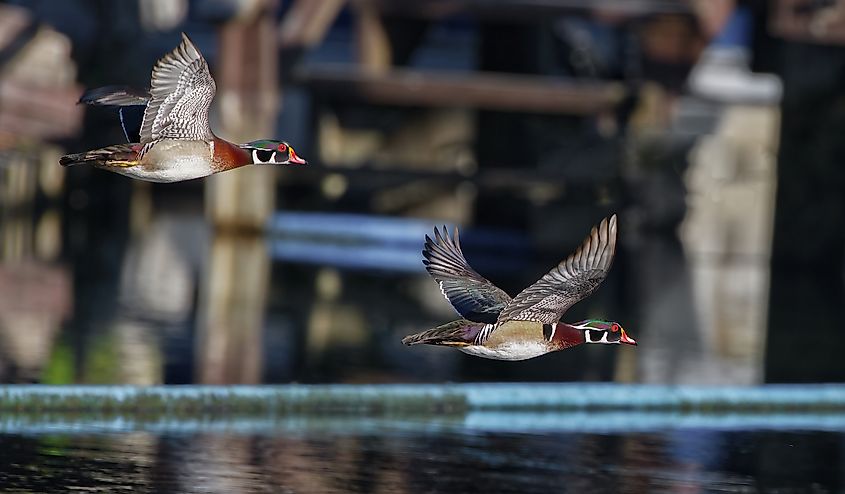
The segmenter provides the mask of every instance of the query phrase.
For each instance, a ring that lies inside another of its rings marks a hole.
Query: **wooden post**
[[[686,174],[688,212],[680,230],[685,252],[690,260],[694,303],[702,333],[698,336],[703,342],[714,372],[720,372],[736,384],[758,384],[763,382],[766,343],[771,251],[774,215],[777,142],[779,115],[777,108],[760,106],[747,107],[735,105],[725,111],[713,135],[701,138],[691,153],[690,166]]]
[[[250,166],[206,178],[206,212],[214,231],[201,294],[196,346],[197,352],[196,382],[210,384],[239,383],[257,383],[261,381],[263,320],[269,279],[269,257],[263,241],[263,230],[275,207],[276,168],[271,166]],[[217,84],[217,128],[223,138],[240,143],[263,138],[273,138],[279,104],[276,25],[272,11],[277,2],[269,0],[251,18],[234,20],[222,27],[219,34],[219,50],[215,73]]]
[[[283,50],[290,51],[302,50],[314,46],[322,41],[331,25],[335,20],[347,0],[294,0],[282,23],[279,38],[280,45]]]
[[[200,319],[198,323],[196,382],[204,384],[260,384],[263,366],[263,326],[270,266],[267,251],[262,236],[221,233],[213,238],[206,276],[203,281],[200,299]]]
[[[354,3],[356,14],[356,55],[359,63],[364,70],[379,73],[384,73],[388,71],[391,65],[392,57],[390,42],[377,5],[371,1],[359,1]]]
[[[219,123],[218,128],[222,137],[234,142],[244,142],[264,138],[272,138],[279,107],[277,52],[274,17],[266,12],[261,12],[252,20],[228,22],[220,31],[219,53],[216,66],[217,96]],[[251,166],[228,173],[215,175],[206,180],[206,207],[209,218],[216,227],[259,231],[263,229],[275,205],[275,167]]]

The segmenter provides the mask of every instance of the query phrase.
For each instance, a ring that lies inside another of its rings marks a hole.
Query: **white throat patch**
[[[603,336],[599,339],[593,340],[591,339],[590,335],[592,331],[590,330],[585,330],[585,342],[588,343],[605,343],[605,344],[609,343],[607,337],[608,339],[608,333],[604,332]]]

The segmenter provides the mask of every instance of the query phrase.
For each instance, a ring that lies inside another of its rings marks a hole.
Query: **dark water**
[[[109,432],[81,431],[6,432],[0,436],[0,485],[6,491],[183,492],[392,492],[635,493],[774,492],[781,493],[819,493],[842,492],[843,431],[721,430],[693,428],[663,431],[585,433],[549,430],[511,432],[433,427],[426,422],[344,424],[343,430],[297,427],[296,420],[280,428],[248,432],[235,428],[216,430]]]
[[[843,288],[840,276],[816,279],[812,273],[793,275],[769,263],[767,243],[731,244],[736,232],[752,230],[759,220],[720,213],[709,216],[678,216],[665,225],[631,205],[559,202],[529,206],[520,199],[478,186],[478,204],[395,213],[373,211],[373,184],[358,183],[339,204],[316,196],[313,185],[290,183],[280,189],[280,208],[262,233],[216,228],[202,212],[203,181],[153,188],[109,173],[69,175],[65,200],[35,201],[27,207],[0,210],[0,232],[5,250],[0,255],[0,382],[59,384],[200,384],[437,382],[456,381],[607,381],[667,384],[756,384],[778,382],[842,382],[845,376],[838,347]],[[620,215],[619,247],[610,275],[593,295],[569,309],[564,321],[600,318],[619,322],[641,345],[635,349],[589,345],[515,364],[469,357],[449,348],[404,348],[401,337],[450,321],[457,316],[422,266],[420,250],[435,225],[460,225],[464,254],[475,269],[514,296],[575,249],[595,222],[614,211]],[[662,193],[635,193],[636,197],[662,197]],[[6,160],[1,166],[26,168]],[[805,358],[794,358],[796,347]],[[807,325],[807,314],[817,322]]]
[[[572,308],[564,319],[574,321],[593,316],[618,321],[641,343],[637,349],[591,345],[516,364],[472,358],[447,348],[405,348],[400,338],[455,318],[455,313],[422,267],[420,251],[424,235],[439,221],[360,216],[356,218],[300,215],[300,219],[323,232],[277,231],[250,237],[214,232],[199,214],[161,214],[153,217],[143,233],[120,235],[118,230],[68,225],[65,229],[72,247],[75,234],[86,238],[60,262],[0,263],[0,276],[11,289],[0,326],[0,381],[57,384],[239,384],[312,382],[575,381],[614,381],[657,383],[758,384],[766,381],[766,366],[795,360],[788,355],[767,355],[765,317],[766,307],[746,304],[743,298],[727,298],[711,310],[700,309],[692,287],[691,268],[678,241],[670,236],[652,236],[633,244],[636,232],[628,230],[610,276],[593,296]],[[462,236],[465,253],[477,269],[513,295],[536,279],[579,242],[591,223],[586,219],[549,249],[534,248],[528,234],[507,228],[465,227]],[[841,366],[829,358],[816,358],[834,379]],[[340,223],[357,235],[337,238]],[[828,345],[811,347],[807,352],[830,354]],[[366,222],[381,222],[368,230]]]
[[[784,275],[753,256],[696,255],[694,242],[683,243],[670,227],[659,231],[636,225],[636,211],[621,211],[620,249],[609,277],[596,293],[567,313],[566,321],[598,316],[619,321],[641,344],[636,348],[585,346],[519,363],[479,360],[445,348],[403,348],[400,338],[456,317],[419,261],[424,233],[447,221],[362,213],[359,217],[295,213],[310,208],[285,194],[287,226],[274,224],[265,235],[243,235],[214,229],[197,209],[198,189],[172,189],[170,199],[153,195],[151,215],[130,229],[128,204],[106,200],[106,194],[143,197],[144,188],[116,181],[107,186],[71,189],[69,210],[7,213],[0,231],[8,245],[21,245],[21,253],[4,257],[0,267],[0,382],[57,384],[215,384],[530,381],[605,381],[671,384],[746,385],[783,381],[823,382],[845,380],[840,349],[841,283],[784,282]],[[0,419],[0,489],[9,491],[192,492],[474,492],[671,493],[718,492],[833,493],[845,489],[844,424],[805,418],[784,429],[745,423],[721,426],[641,416],[620,426],[605,416],[585,415],[574,422],[533,416],[516,427],[476,427],[464,423],[357,421],[315,425],[310,419],[258,424],[163,423],[144,428],[118,421],[80,425],[36,416],[34,423]],[[467,222],[463,231],[464,252],[474,267],[513,295],[532,282],[572,250],[608,208],[598,206],[576,211],[565,204],[525,213],[525,222]],[[518,418],[503,413],[496,421],[513,424]],[[337,239],[341,221],[351,233]],[[194,205],[180,209],[183,195]],[[313,230],[295,228],[296,219]]]

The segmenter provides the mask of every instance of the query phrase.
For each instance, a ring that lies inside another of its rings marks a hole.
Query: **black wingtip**
[[[442,243],[443,239],[443,238],[439,229],[436,225],[434,228],[434,232],[436,239],[436,243],[438,244]]]
[[[423,263],[427,267],[430,262],[431,258],[433,254],[431,250],[433,246],[433,242],[431,238],[427,235],[425,235],[425,240],[424,247],[422,251]]]

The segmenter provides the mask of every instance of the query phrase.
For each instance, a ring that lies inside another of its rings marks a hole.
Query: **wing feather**
[[[110,106],[146,106],[150,98],[149,91],[145,89],[134,88],[127,86],[116,86],[112,85],[88,90],[80,98],[79,103],[91,105]]]
[[[163,139],[208,140],[213,139],[208,120],[208,112],[216,91],[216,85],[209,71],[208,64],[191,40],[183,32],[181,44],[157,62],[152,70],[150,96],[144,115],[140,133],[140,142],[144,145],[142,155],[154,144]]]
[[[551,324],[557,323],[565,312],[573,305],[593,293],[606,276],[612,264],[616,248],[617,226],[617,217],[613,215],[592,228],[590,235],[585,239],[576,251],[536,282],[519,293],[498,316],[498,324],[511,320],[525,320]]]
[[[444,226],[442,235],[438,228],[434,228],[434,239],[426,235],[423,263],[429,273],[438,283],[443,294],[461,316],[473,322],[493,323],[497,320],[499,313],[511,300],[510,296],[474,270],[465,259],[460,246],[459,235],[456,227],[452,237]]]

